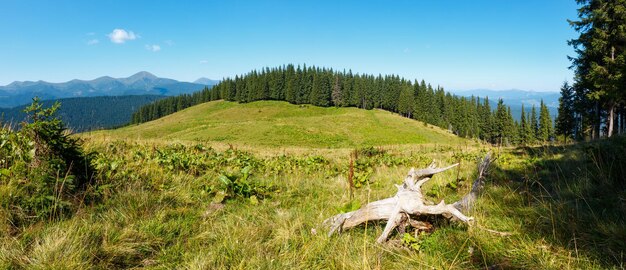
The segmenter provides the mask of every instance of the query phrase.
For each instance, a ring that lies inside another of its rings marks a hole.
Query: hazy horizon
[[[117,77],[110,76],[108,75],[104,75],[92,78],[76,78],[66,81],[57,81],[59,82],[52,81],[36,80],[18,81],[14,81],[8,84],[4,85],[0,85],[0,87],[7,86],[13,83],[18,82],[37,82],[42,81],[48,83],[59,84],[66,83],[72,80],[89,81],[104,77],[110,77],[116,79],[123,79],[140,73],[147,72],[159,78],[173,79],[175,78],[167,78],[146,70],[142,70],[134,73],[127,76]],[[454,93],[458,93],[474,91],[493,91],[497,92],[512,91],[520,91],[542,93],[555,93],[559,90],[533,90],[513,88],[507,89],[497,89],[483,88],[461,89],[453,89],[443,88],[448,92]],[[177,81],[184,82],[188,82],[193,83],[198,80],[202,79],[206,79],[214,81],[221,81],[221,79],[212,78],[206,77],[200,77],[193,80],[185,81],[179,80]],[[241,75],[240,73],[236,75]],[[414,78],[413,80],[418,78]]]

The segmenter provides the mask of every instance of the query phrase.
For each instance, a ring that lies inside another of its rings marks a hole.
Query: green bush
[[[24,224],[42,219],[60,217],[70,212],[80,200],[81,194],[91,182],[93,170],[90,161],[90,155],[84,153],[78,140],[71,137],[64,124],[54,115],[60,106],[58,103],[49,108],[43,108],[38,99],[34,99],[32,104],[24,110],[28,115],[28,119],[21,124],[21,130],[15,131],[8,127],[0,128],[0,206],[9,214],[9,218],[14,225]]]

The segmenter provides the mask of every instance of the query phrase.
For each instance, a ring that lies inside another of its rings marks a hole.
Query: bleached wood
[[[454,206],[458,209],[465,212],[470,211],[479,193],[484,186],[485,176],[486,178],[487,171],[492,161],[490,153],[488,153],[479,164],[478,167],[478,172],[477,179],[473,183],[472,187],[469,193],[465,195],[462,199],[454,203]]]
[[[488,154],[479,165],[479,173],[477,178],[472,187],[471,191],[459,201],[451,204],[447,204],[442,200],[438,205],[430,205],[425,201],[420,187],[434,175],[452,168],[459,165],[458,163],[442,168],[437,168],[434,162],[425,169],[415,170],[413,167],[409,172],[404,180],[402,185],[396,185],[398,190],[395,196],[369,203],[358,210],[333,216],[324,222],[330,226],[329,237],[336,232],[338,233],[366,222],[371,221],[386,220],[387,222],[382,234],[377,240],[380,243],[386,241],[393,229],[399,225],[404,223],[408,217],[410,223],[410,216],[429,215],[442,215],[448,218],[453,218],[461,222],[470,223],[474,218],[468,217],[459,210],[466,210],[470,209],[484,183],[484,179],[487,169],[491,162],[490,154]]]

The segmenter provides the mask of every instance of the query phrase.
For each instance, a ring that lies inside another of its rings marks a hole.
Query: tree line
[[[561,95],[558,115],[556,123],[557,134],[564,139],[596,139],[624,133],[626,129],[626,50],[626,0],[576,0],[579,5],[578,13],[579,21],[569,21],[570,25],[580,34],[578,38],[569,40],[568,44],[573,47],[576,53],[576,57],[569,57],[573,64],[570,68],[574,69],[574,81],[572,85],[565,82],[561,88]]]
[[[318,106],[355,107],[366,109],[382,109],[449,130],[461,137],[474,138],[498,144],[527,144],[548,141],[553,137],[552,122],[546,104],[541,103],[539,116],[534,108],[519,121],[513,118],[509,107],[499,100],[495,109],[491,109],[489,98],[461,97],[446,93],[442,87],[434,87],[424,81],[416,81],[407,80],[396,75],[382,75],[354,74],[350,71],[340,71],[312,66],[296,66],[291,64],[273,68],[265,68],[222,80],[219,84],[195,93],[166,98],[140,108],[132,117],[132,123],[136,124],[153,120],[203,102],[222,99],[244,103],[260,100],[279,100],[297,104],[310,104]]]

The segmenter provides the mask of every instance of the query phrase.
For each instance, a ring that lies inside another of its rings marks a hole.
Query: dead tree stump
[[[398,191],[395,196],[388,198],[372,202],[355,211],[336,215],[324,221],[330,228],[329,237],[336,232],[341,232],[369,221],[375,221],[386,220],[387,223],[382,234],[376,241],[380,243],[385,242],[394,228],[408,221],[415,226],[425,226],[414,222],[410,218],[411,216],[428,215],[441,215],[468,224],[474,219],[465,215],[461,211],[467,212],[472,206],[479,192],[484,185],[484,180],[488,167],[492,161],[489,152],[478,166],[478,175],[472,186],[471,191],[460,200],[451,204],[447,204],[442,200],[439,204],[433,205],[425,200],[421,188],[424,183],[431,179],[434,174],[442,172],[452,168],[458,165],[458,163],[442,168],[437,168],[434,163],[424,169],[416,170],[412,168],[406,177],[402,185],[397,185]]]

